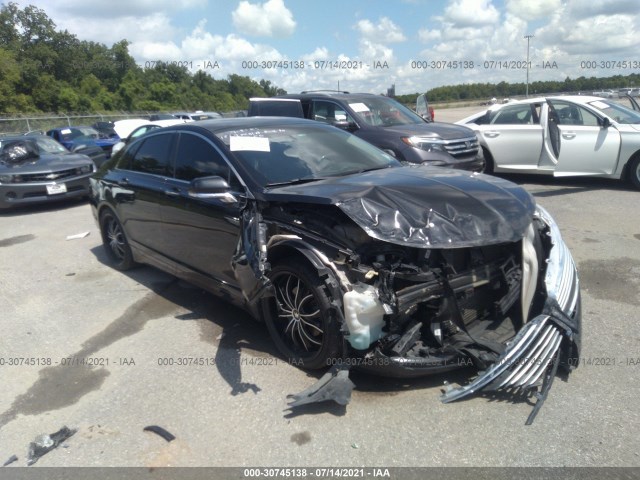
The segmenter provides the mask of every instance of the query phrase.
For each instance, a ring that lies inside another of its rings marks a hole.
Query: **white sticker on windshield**
[[[368,112],[371,110],[363,103],[350,103],[349,106],[356,112]]]
[[[70,134],[72,132],[71,129],[65,128],[66,129],[62,129],[61,132],[63,134]]]
[[[593,101],[595,102],[591,102],[590,105],[596,108],[601,109],[605,109],[609,108],[609,105],[601,101]]]
[[[230,151],[255,151],[270,152],[270,146],[269,139],[265,137],[230,136]]]

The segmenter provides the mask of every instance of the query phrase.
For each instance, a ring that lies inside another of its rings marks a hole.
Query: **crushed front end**
[[[442,397],[443,402],[451,402],[481,391],[502,390],[513,394],[538,397],[538,402],[528,421],[532,422],[544,399],[559,366],[569,370],[578,363],[581,327],[579,285],[574,262],[553,219],[543,208],[538,206],[521,240],[460,248],[415,248],[364,238],[360,240],[354,232],[348,233],[353,248],[348,255],[321,256],[326,264],[337,272],[341,291],[342,330],[348,347],[343,359],[336,362],[344,369],[354,366],[380,375],[396,377],[414,377],[473,366],[481,373],[466,386],[449,389]],[[297,396],[296,405],[306,403]]]
[[[326,203],[315,201],[321,186],[279,189],[261,208],[257,207],[245,224],[259,226],[249,248],[239,248],[239,252],[261,252],[236,265],[236,274],[242,266],[260,285],[242,288],[246,292],[262,292],[252,297],[278,303],[268,280],[270,267],[284,256],[300,253],[300,259],[311,263],[331,294],[330,310],[345,340],[341,358],[333,358],[335,368],[313,387],[295,396],[292,406],[330,399],[333,391],[341,403],[348,401],[351,385],[343,371],[355,366],[383,376],[415,377],[472,366],[480,373],[468,385],[447,391],[441,400],[448,403],[480,391],[500,390],[538,395],[537,409],[542,403],[558,367],[573,369],[579,354],[581,328],[579,284],[574,262],[552,217],[521,188],[493,177],[428,173],[413,169],[411,179],[399,168],[394,179],[391,172],[355,186],[332,185],[332,198]]]

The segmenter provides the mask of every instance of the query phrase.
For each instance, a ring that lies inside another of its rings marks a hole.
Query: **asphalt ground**
[[[19,459],[6,468],[26,465],[28,446],[38,435],[54,433],[65,425],[78,432],[39,460],[36,466],[244,466],[365,466],[369,467],[432,466],[640,466],[639,416],[640,378],[640,213],[637,206],[640,193],[617,181],[519,176],[504,176],[526,188],[557,220],[579,268],[583,303],[583,350],[579,368],[567,378],[558,377],[533,426],[523,425],[532,407],[530,402],[512,402],[508,398],[479,396],[447,405],[439,401],[444,382],[464,382],[473,372],[466,370],[409,381],[377,378],[360,373],[350,375],[356,386],[347,408],[332,404],[312,405],[295,412],[287,411],[286,396],[304,389],[319,378],[280,359],[264,327],[237,308],[149,266],[122,273],[109,267],[89,205],[78,201],[0,213],[0,464],[15,454]],[[177,437],[171,443],[143,428],[159,425]],[[89,232],[85,237],[67,240],[67,236]]]

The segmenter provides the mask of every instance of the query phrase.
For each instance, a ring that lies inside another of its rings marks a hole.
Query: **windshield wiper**
[[[315,181],[324,180],[324,178],[320,177],[300,177],[302,178],[297,178],[289,180],[279,182],[275,182],[266,184],[266,187],[274,187],[279,186],[299,184],[311,182]]]
[[[366,172],[384,169],[390,168],[391,166],[392,165],[388,165],[384,166],[381,166],[373,167],[362,169],[352,171],[344,174],[345,176],[348,175],[360,174]]]

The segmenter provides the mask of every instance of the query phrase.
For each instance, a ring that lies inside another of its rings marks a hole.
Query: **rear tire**
[[[488,149],[484,147],[482,147],[483,154],[484,158],[484,166],[481,172],[482,173],[488,174],[492,174],[494,171],[494,161],[492,156]]]
[[[105,210],[100,216],[100,224],[101,234],[105,251],[113,267],[122,271],[127,270],[135,266],[132,252],[122,226],[114,213],[110,210]]]
[[[265,321],[270,334],[278,350],[293,364],[310,369],[319,369],[331,365],[331,360],[342,356],[343,341],[337,319],[331,309],[331,299],[327,288],[317,271],[304,260],[296,258],[284,260],[275,266],[268,275],[275,289],[275,300],[266,304]]]

